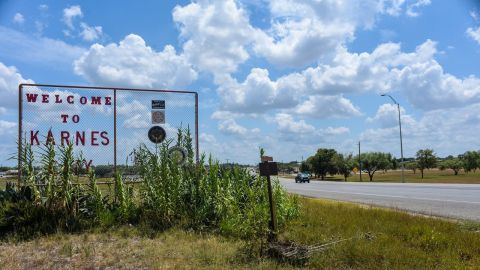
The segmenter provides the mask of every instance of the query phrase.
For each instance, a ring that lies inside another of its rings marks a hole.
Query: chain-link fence
[[[193,145],[195,156],[198,161],[198,97],[197,92],[179,91],[73,86],[43,85],[34,84],[20,84],[19,89],[19,150],[23,143],[31,144],[39,162],[39,154],[47,141],[52,139],[56,146],[67,143],[73,144],[77,156],[82,155],[87,164],[95,167],[98,175],[107,177],[112,175],[117,168],[131,166],[134,161],[134,152],[141,144],[154,150],[156,146],[149,137],[149,130],[156,125],[165,131],[165,141],[169,141],[172,147],[176,144],[178,129],[190,129],[193,141]],[[21,160],[19,156],[19,169]]]

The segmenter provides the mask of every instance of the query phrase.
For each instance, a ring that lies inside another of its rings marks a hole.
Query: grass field
[[[367,233],[372,237],[355,239],[340,243],[327,250],[314,254],[305,268],[314,269],[480,269],[480,223],[460,223],[438,219],[412,215],[401,212],[322,200],[302,199],[302,213],[300,218],[288,226],[287,230],[279,235],[280,239],[294,241],[301,244],[310,245],[323,243]],[[146,237],[137,229],[127,226],[106,231],[96,231],[80,234],[57,234],[36,239],[28,242],[12,243],[0,243],[0,269],[7,269],[212,269],[293,269],[292,265],[282,264],[267,258],[251,258],[246,256],[243,242],[209,233],[201,234],[175,229],[160,233],[152,237]]]
[[[454,175],[453,171],[449,169],[443,171],[436,169],[424,170],[424,179],[421,178],[421,173],[417,170],[415,174],[410,170],[405,170],[405,182],[414,183],[455,183],[476,184],[480,184],[480,169],[475,172],[470,172],[467,174],[462,171],[457,175]],[[374,174],[373,181],[376,182],[401,182],[401,170],[390,170],[385,173],[382,171],[378,171]],[[327,176],[324,180],[331,181],[344,181],[343,176],[339,175]],[[360,178],[359,173],[348,178],[348,182],[359,182]],[[368,174],[362,173],[363,182],[368,182],[369,180]],[[285,175],[285,177],[294,178],[294,175]]]

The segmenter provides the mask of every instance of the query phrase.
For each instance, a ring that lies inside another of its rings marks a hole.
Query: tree
[[[370,181],[373,181],[373,177],[376,171],[379,170],[383,170],[389,167],[391,163],[390,164],[390,159],[388,154],[387,153],[375,152],[371,152],[367,153],[364,153],[360,155],[361,160],[362,164],[362,169],[367,171],[368,175],[369,175]],[[358,161],[358,155],[357,157],[357,163]]]
[[[410,161],[412,162],[409,162],[405,164],[405,168],[409,170],[412,170],[414,174],[415,174],[418,167],[417,163],[414,161]]]
[[[338,172],[344,176],[344,180],[347,181],[347,179],[350,175],[354,167],[354,162],[352,154],[346,155],[341,154],[337,154],[335,158],[335,162]]]
[[[399,161],[394,157],[392,157],[391,162],[391,168],[392,170],[396,170],[398,169]]]
[[[300,172],[309,172],[311,171],[311,167],[309,163],[305,162],[302,162],[300,166]]]
[[[452,159],[449,159],[442,162],[440,166],[440,169],[443,169],[448,168],[453,170],[454,171],[454,175],[458,175],[458,173],[462,168],[464,165],[464,164],[460,159],[456,158]]]
[[[11,167],[4,166],[0,166],[0,172],[5,172],[12,169]]]
[[[114,167],[111,165],[96,165],[98,166],[94,166],[95,173],[97,177],[102,177],[100,178],[107,177],[112,177],[114,172]]]
[[[429,169],[435,167],[436,163],[436,157],[434,151],[431,149],[421,149],[417,151],[416,155],[416,159],[418,167],[418,168],[421,172],[421,177],[423,180],[424,176],[424,171],[425,169]]]
[[[321,176],[321,180],[324,180],[326,175],[329,174],[334,174],[337,172],[335,164],[335,158],[337,154],[336,150],[332,149],[318,149],[316,154],[313,157],[309,158],[310,162],[312,166],[312,170],[316,173],[314,174]]]
[[[479,169],[480,165],[480,153],[475,151],[468,151],[463,154],[464,155],[459,156],[459,157],[463,162],[465,172],[469,172],[471,171],[475,172],[478,167]]]

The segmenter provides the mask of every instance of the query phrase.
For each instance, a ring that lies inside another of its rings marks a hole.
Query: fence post
[[[114,175],[116,175],[117,171],[117,113],[116,108],[117,110],[116,94],[117,90],[115,88],[114,90]]]

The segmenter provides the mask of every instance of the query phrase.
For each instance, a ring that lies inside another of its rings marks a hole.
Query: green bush
[[[247,171],[239,167],[223,168],[211,157],[207,160],[203,154],[198,163],[194,162],[191,135],[188,129],[179,129],[176,144],[186,150],[186,160],[182,162],[169,156],[169,150],[173,145],[173,140],[166,141],[152,150],[143,145],[136,149],[134,170],[142,177],[143,183],[137,184],[125,183],[121,173],[114,174],[113,192],[104,196],[97,185],[95,172],[91,169],[88,173],[88,182],[80,185],[79,174],[86,169],[81,167],[82,156],[74,157],[73,145],[56,147],[48,142],[41,154],[41,167],[34,166],[34,156],[30,146],[25,143],[25,149],[22,153],[22,164],[23,178],[18,189],[11,185],[4,191],[0,193],[0,235],[18,235],[22,238],[59,231],[76,231],[97,226],[105,227],[123,224],[140,224],[154,230],[164,230],[174,226],[178,226],[199,231],[207,230],[262,243],[267,238],[270,215],[266,178],[249,175]],[[277,181],[272,181],[279,228],[283,227],[285,223],[298,215],[298,202],[296,198],[287,194]]]

